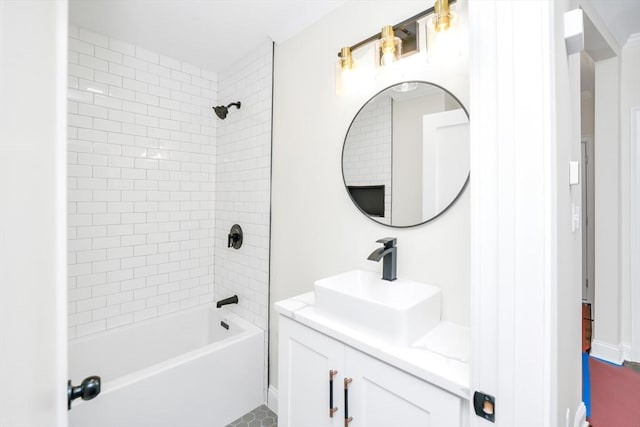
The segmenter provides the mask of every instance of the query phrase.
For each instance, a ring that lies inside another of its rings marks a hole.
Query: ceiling
[[[602,19],[620,46],[624,46],[630,35],[640,33],[640,0],[591,0],[594,9]]]
[[[632,34],[640,34],[640,0],[590,0],[589,4],[593,7],[591,11],[596,13],[620,47],[624,46]],[[598,29],[590,16],[586,14],[584,22],[585,49],[581,54],[581,91],[584,95],[593,95],[595,91],[595,62],[616,56],[616,51]]]
[[[69,19],[72,24],[137,45],[164,55],[179,59],[211,71],[221,72],[268,39],[281,43],[317,21],[347,0],[69,0]],[[630,35],[640,32],[640,0],[591,0],[590,2],[621,46],[625,44]]]
[[[69,20],[71,24],[97,32],[200,67],[210,71],[220,72],[267,40],[281,43],[318,20],[342,4],[345,0],[69,0]]]

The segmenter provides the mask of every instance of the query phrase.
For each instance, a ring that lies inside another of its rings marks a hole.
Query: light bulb
[[[388,65],[394,62],[395,62],[395,55],[393,51],[387,51],[382,54],[381,61],[381,65]]]
[[[393,27],[391,26],[386,26],[382,28],[381,37],[378,42],[378,47],[380,54],[380,65],[385,66],[394,62],[400,58],[402,43],[399,37],[395,37]]]
[[[350,47],[345,47],[341,49],[336,68],[336,93],[341,95],[354,93],[357,89],[359,82],[359,75],[357,63],[353,58]]]
[[[354,87],[355,79],[355,74],[354,70],[349,68],[350,69],[343,69],[341,72],[342,84],[347,88],[352,88]]]

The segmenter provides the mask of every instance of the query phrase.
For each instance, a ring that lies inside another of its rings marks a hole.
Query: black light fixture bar
[[[420,19],[435,12],[434,8],[433,6],[417,14],[398,23],[393,26],[394,32],[397,27],[401,27],[407,24]],[[380,32],[379,32],[351,46],[350,47],[351,53],[355,50],[364,45],[374,41],[380,38]],[[449,0],[449,4],[455,4],[457,0]],[[341,52],[339,51],[337,55],[341,58]]]

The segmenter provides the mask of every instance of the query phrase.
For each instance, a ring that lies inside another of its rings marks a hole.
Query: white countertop
[[[469,383],[470,379],[469,358],[469,347],[470,337],[468,328],[450,322],[442,321],[429,333],[409,347],[401,347],[391,346],[387,343],[370,335],[349,327],[336,320],[324,315],[315,308],[315,294],[311,292],[278,302],[273,306],[280,314],[316,330],[359,350],[465,399],[469,399]]]

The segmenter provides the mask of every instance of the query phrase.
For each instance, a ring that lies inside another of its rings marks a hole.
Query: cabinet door
[[[349,416],[354,417],[348,427],[378,427],[401,426],[424,427],[459,427],[461,423],[461,402],[460,398],[394,367],[362,353],[349,347],[345,347],[345,364],[352,381],[349,386],[348,397]]]
[[[336,427],[344,423],[344,416],[342,411],[344,367],[344,344],[280,315],[279,342],[279,366],[278,385],[279,389],[278,412],[278,426],[283,427]],[[340,408],[330,417],[330,370],[337,371],[333,384],[334,407]]]

